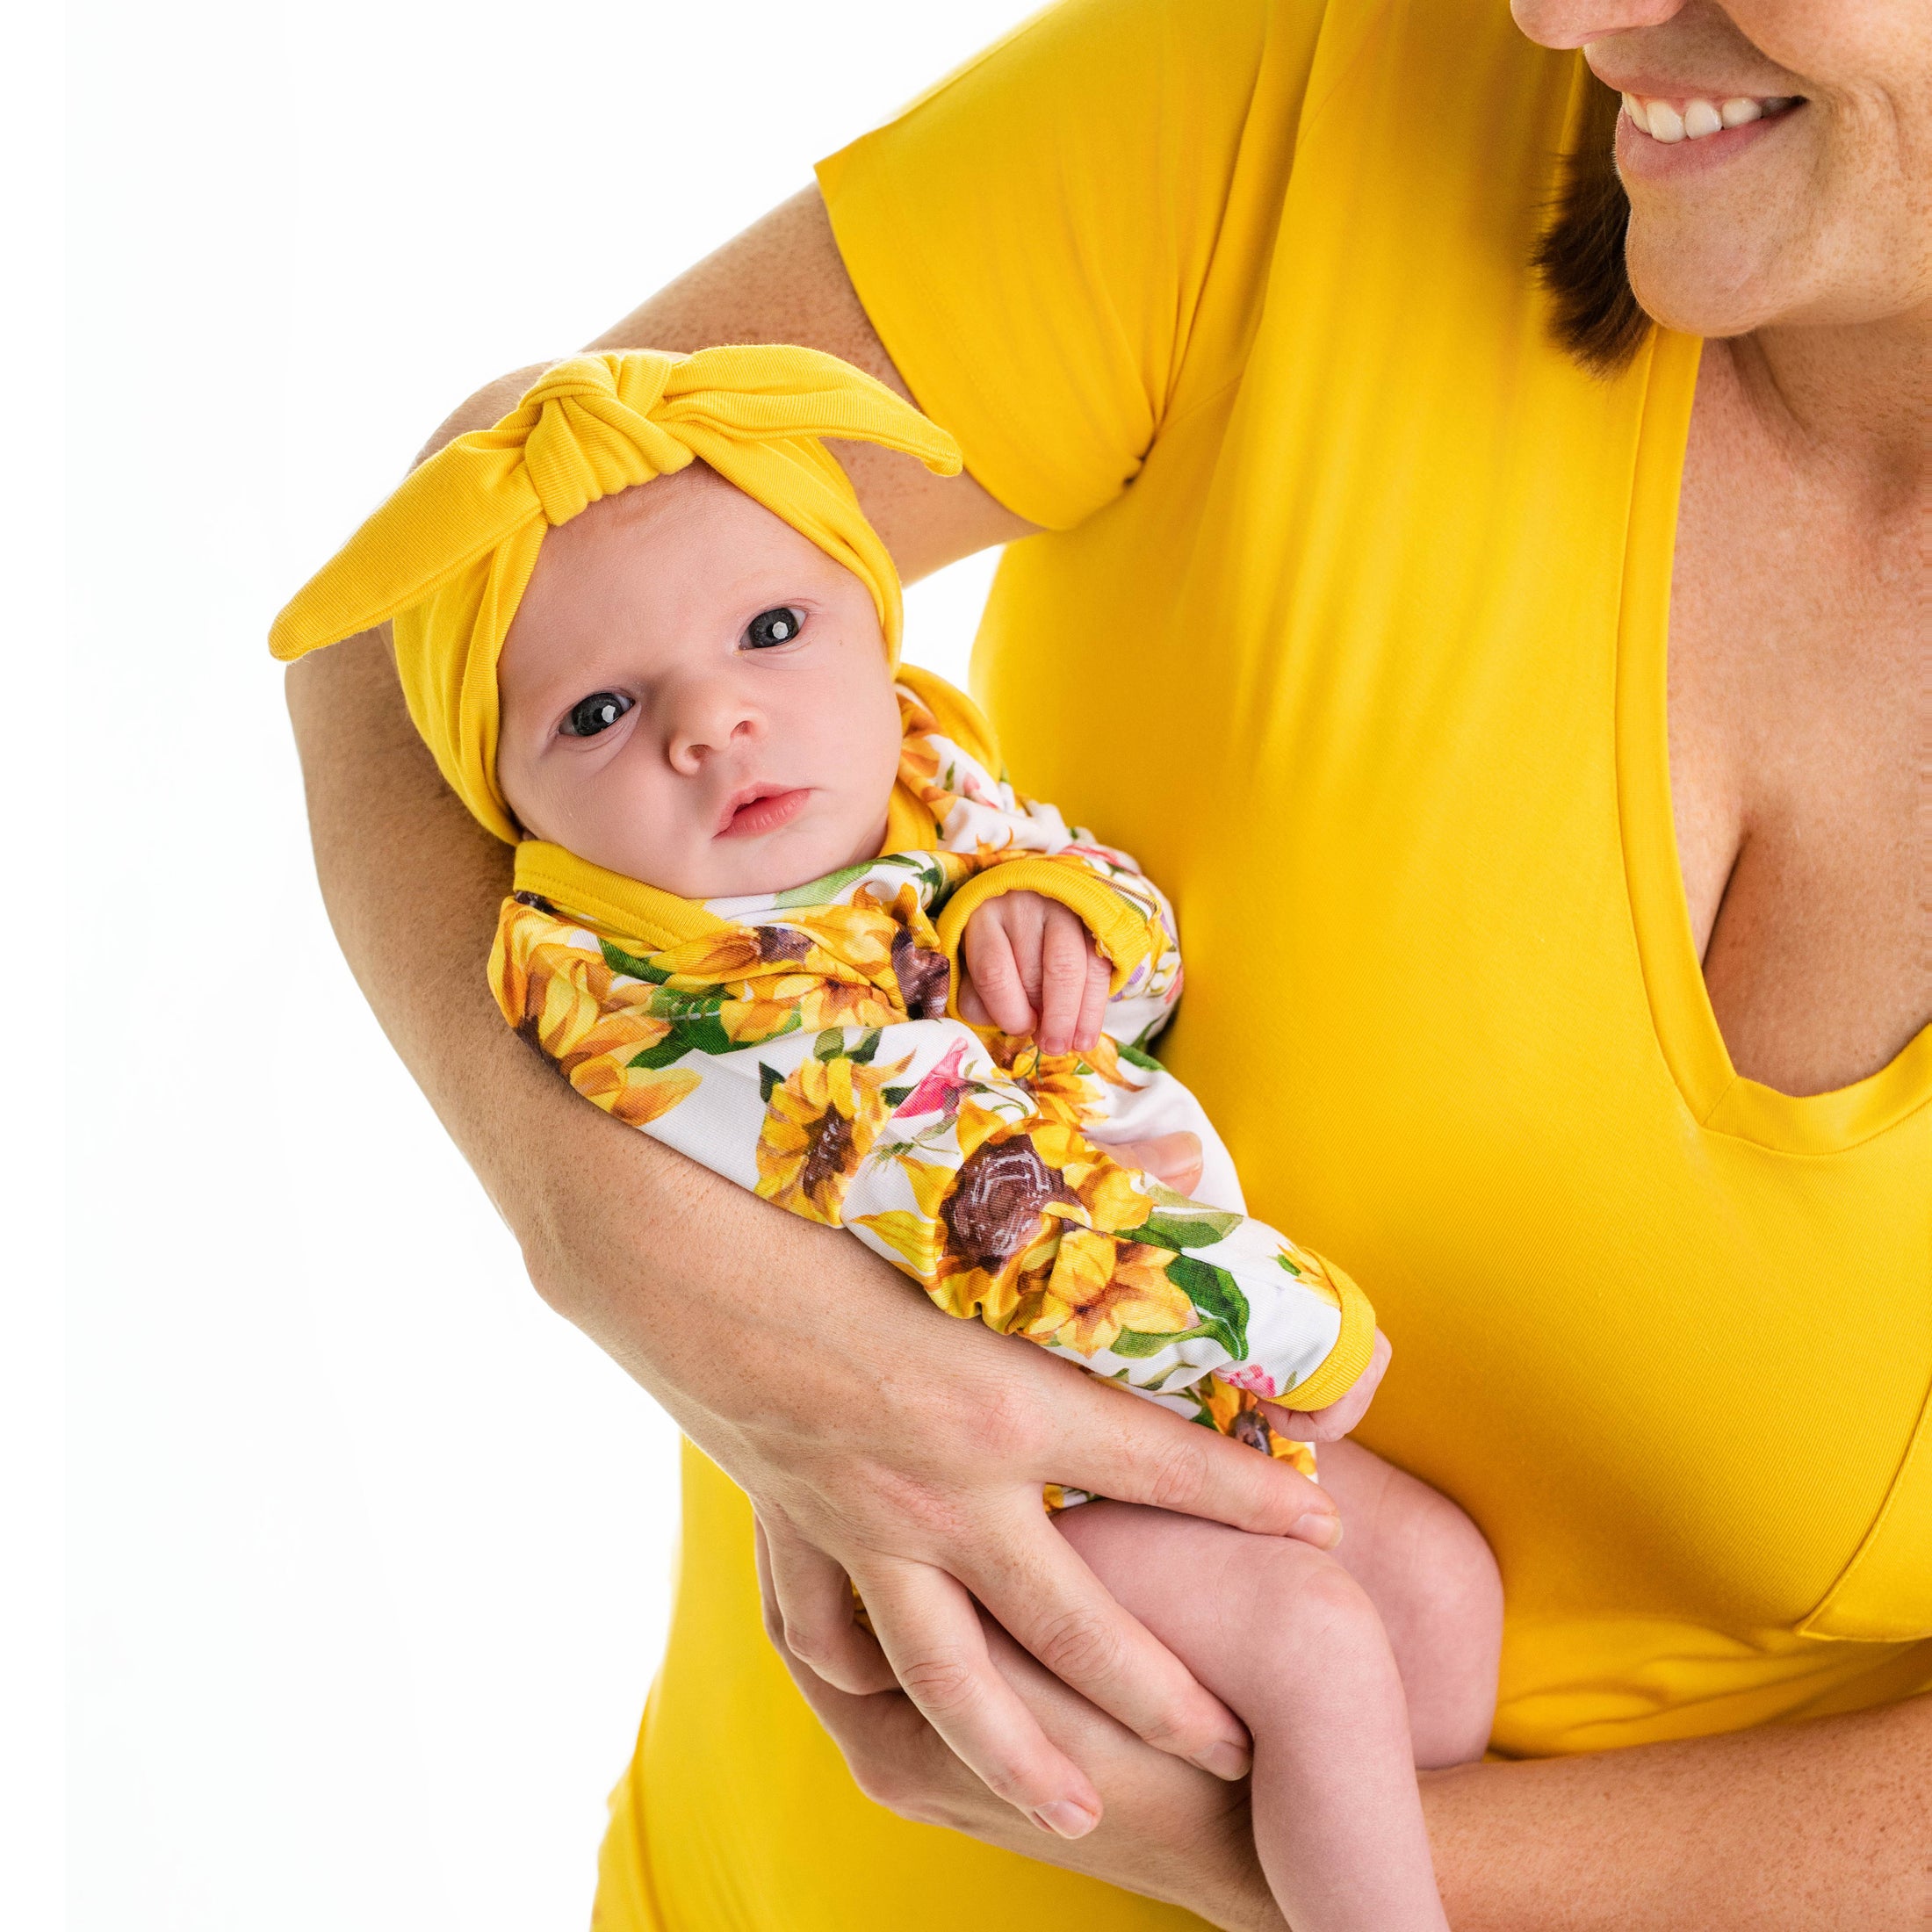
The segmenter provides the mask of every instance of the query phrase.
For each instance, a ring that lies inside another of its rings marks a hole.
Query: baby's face
[[[701,465],[603,500],[547,536],[500,659],[499,785],[524,829],[600,866],[691,899],[778,891],[878,854],[898,760],[901,726],[876,613],[864,584],[782,520]]]

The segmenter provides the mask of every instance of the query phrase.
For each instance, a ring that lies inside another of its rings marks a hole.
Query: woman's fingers
[[[1147,1402],[1122,1402],[1112,1388],[1071,1381],[1056,1416],[1066,1431],[1057,1457],[1064,1472],[1054,1478],[1120,1500],[1197,1515],[1261,1534],[1294,1536],[1328,1549],[1340,1540],[1340,1518],[1332,1497],[1289,1465]]]
[[[1199,1683],[1178,1657],[1119,1604],[1043,1515],[1027,1534],[1013,1536],[996,1552],[991,1566],[964,1579],[986,1611],[1057,1678],[1155,1748],[1192,1763],[1225,1780],[1244,1777],[1252,1763],[1249,1736],[1236,1715]]]
[[[1099,1829],[1077,1841],[1050,1838],[984,1790],[902,1694],[852,1698],[833,1689],[794,1660],[784,1659],[801,1693],[838,1747],[861,1791],[903,1818],[972,1835],[982,1841],[1205,1913],[1217,1924],[1251,1926],[1258,1932],[1287,1932],[1255,1856],[1251,1817],[1241,1787],[1226,1785],[1146,1747],[1045,1671],[991,1619],[982,1619],[993,1662],[1056,1744],[1092,1772],[1106,1798],[1106,1813]]]
[[[769,1527],[761,1517],[754,1518],[756,1557],[768,1633],[774,1641],[829,1683],[851,1695],[861,1696],[894,1687],[897,1679],[876,1639],[859,1623],[851,1582],[841,1567],[775,1519]]]
[[[1001,1823],[1035,1837],[1039,1827],[1020,1823],[1007,1806],[997,1801],[951,1750],[909,1698],[898,1691],[860,1698],[838,1690],[785,1652],[781,1643],[779,1652],[803,1697],[840,1749],[860,1790],[871,1800],[911,1820],[960,1830]]]
[[[977,1609],[960,1582],[927,1565],[888,1559],[867,1568],[862,1583],[869,1613],[899,1685],[947,1744],[991,1791],[1062,1837],[1079,1837],[1099,1822],[1101,1808],[1099,1795],[1084,1772],[1051,1743],[989,1657]]]

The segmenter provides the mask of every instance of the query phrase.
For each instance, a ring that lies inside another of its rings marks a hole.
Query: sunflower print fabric
[[[930,819],[932,847],[898,850],[768,898],[709,902],[694,934],[627,933],[544,894],[522,890],[505,901],[488,970],[504,1016],[578,1092],[600,1107],[804,1219],[843,1228],[918,1282],[938,1308],[1027,1339],[1136,1394],[1313,1471],[1311,1452],[1269,1428],[1259,1398],[1310,1409],[1337,1399],[1366,1361],[1374,1323],[1366,1301],[1343,1272],[1244,1213],[1231,1162],[1196,1099],[1149,1054],[1180,991],[1183,973],[1166,900],[1127,855],[1099,845],[1048,805],[1027,800],[939,726],[915,685],[903,683],[901,789]],[[1114,970],[1103,1034],[1093,1050],[1058,1055],[948,1015],[965,914],[1002,890],[1043,890],[1080,911]],[[1191,1129],[1203,1143],[1202,1199],[1187,1199],[1108,1154],[1107,1143]]]

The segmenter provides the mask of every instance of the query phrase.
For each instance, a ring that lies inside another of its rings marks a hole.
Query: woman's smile
[[[1703,96],[1647,95],[1633,90],[1623,91],[1625,115],[1640,129],[1660,144],[1672,145],[1685,140],[1697,141],[1782,115],[1801,102],[1797,96],[1734,96],[1719,98]]]
[[[1679,175],[1739,157],[1762,141],[1775,137],[1806,105],[1802,97],[1732,96],[1719,100],[1703,96],[1645,96],[1626,90],[1617,129],[1617,160],[1626,174],[1652,178]]]

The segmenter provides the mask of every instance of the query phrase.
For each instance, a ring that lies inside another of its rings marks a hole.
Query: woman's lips
[[[1616,154],[1625,173],[1644,177],[1665,177],[1698,172],[1735,158],[1763,141],[1774,138],[1807,105],[1802,97],[1775,97],[1760,105],[1755,117],[1748,117],[1734,97],[1717,105],[1699,97],[1681,103],[1683,112],[1662,98],[1644,101],[1627,94],[1617,126]],[[1686,116],[1697,131],[1686,127]]]
[[[773,831],[796,816],[809,798],[810,788],[784,788],[760,783],[741,788],[726,802],[716,837],[754,837]]]

